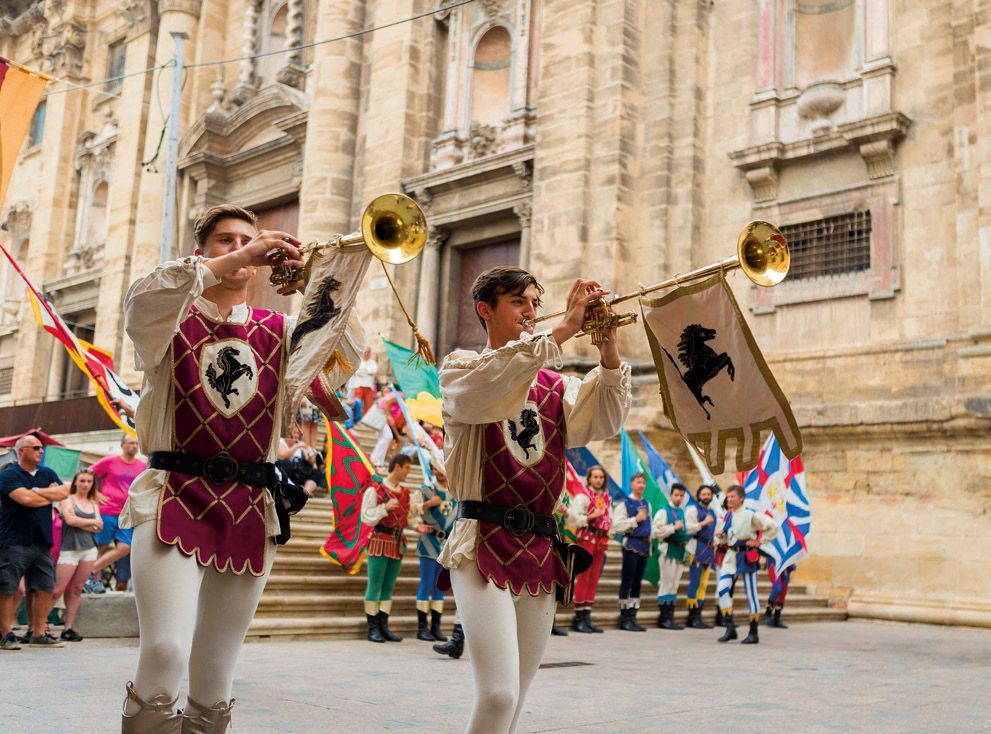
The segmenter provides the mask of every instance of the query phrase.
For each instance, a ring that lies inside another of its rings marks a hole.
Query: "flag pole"
[[[174,43],[172,85],[165,171],[165,189],[163,219],[163,231],[161,241],[160,262],[171,260],[174,256],[177,165],[182,82],[184,70],[184,46],[189,37],[187,33],[172,31],[171,35]]]

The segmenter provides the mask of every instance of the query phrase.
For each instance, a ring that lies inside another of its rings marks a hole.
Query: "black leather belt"
[[[165,451],[155,451],[150,454],[148,464],[150,468],[195,475],[217,483],[234,481],[257,486],[272,487],[277,480],[274,470],[274,463],[254,463],[235,460],[226,451],[209,457],[203,457],[185,453]]]
[[[459,518],[477,520],[502,526],[517,535],[531,533],[549,536],[556,536],[558,531],[557,523],[554,517],[549,515],[537,515],[523,505],[518,505],[510,508],[478,501],[464,500],[459,503]]]
[[[392,537],[398,537],[402,534],[403,530],[398,528],[391,528],[374,526],[373,531],[383,535],[388,535]]]

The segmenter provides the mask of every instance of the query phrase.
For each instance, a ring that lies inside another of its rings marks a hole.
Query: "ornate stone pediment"
[[[36,29],[32,44],[33,56],[38,59],[41,71],[63,78],[78,78],[82,75],[86,36],[85,27],[74,19],[70,19],[55,25],[42,25]]]

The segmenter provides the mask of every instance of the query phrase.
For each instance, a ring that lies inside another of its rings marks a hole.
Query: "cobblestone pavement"
[[[541,669],[530,692],[520,731],[592,733],[690,731],[741,733],[758,732],[867,732],[991,732],[991,699],[987,692],[991,662],[991,630],[864,622],[795,624],[790,630],[761,629],[761,645],[716,644],[717,631],[625,633],[618,631],[551,639],[544,663],[589,663]],[[234,734],[278,733],[461,732],[467,719],[472,688],[470,663],[436,656],[427,644],[409,639],[400,644],[375,645],[362,641],[257,642],[244,646],[235,683]],[[134,641],[87,640],[62,649],[0,652],[0,730],[11,734],[117,732],[124,683],[133,674],[137,650]]]

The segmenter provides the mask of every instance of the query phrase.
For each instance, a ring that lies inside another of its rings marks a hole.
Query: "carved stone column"
[[[439,279],[440,250],[449,233],[442,229],[431,227],[425,247],[421,255],[421,265],[418,289],[416,320],[419,329],[436,348]]]
[[[289,0],[288,5],[287,36],[287,48],[294,49],[286,55],[286,61],[277,73],[277,80],[282,83],[299,89],[303,88],[305,81],[305,71],[302,61],[303,23],[304,19],[303,0]]]
[[[532,207],[532,201],[522,201],[515,206],[513,211],[519,219],[521,228],[520,237],[519,264],[521,268],[528,269],[530,257],[530,242]]]
[[[240,106],[252,98],[257,92],[256,59],[248,58],[256,53],[259,24],[259,12],[260,0],[248,0],[245,9],[243,25],[242,48],[242,57],[238,82],[230,96],[234,104]]]

